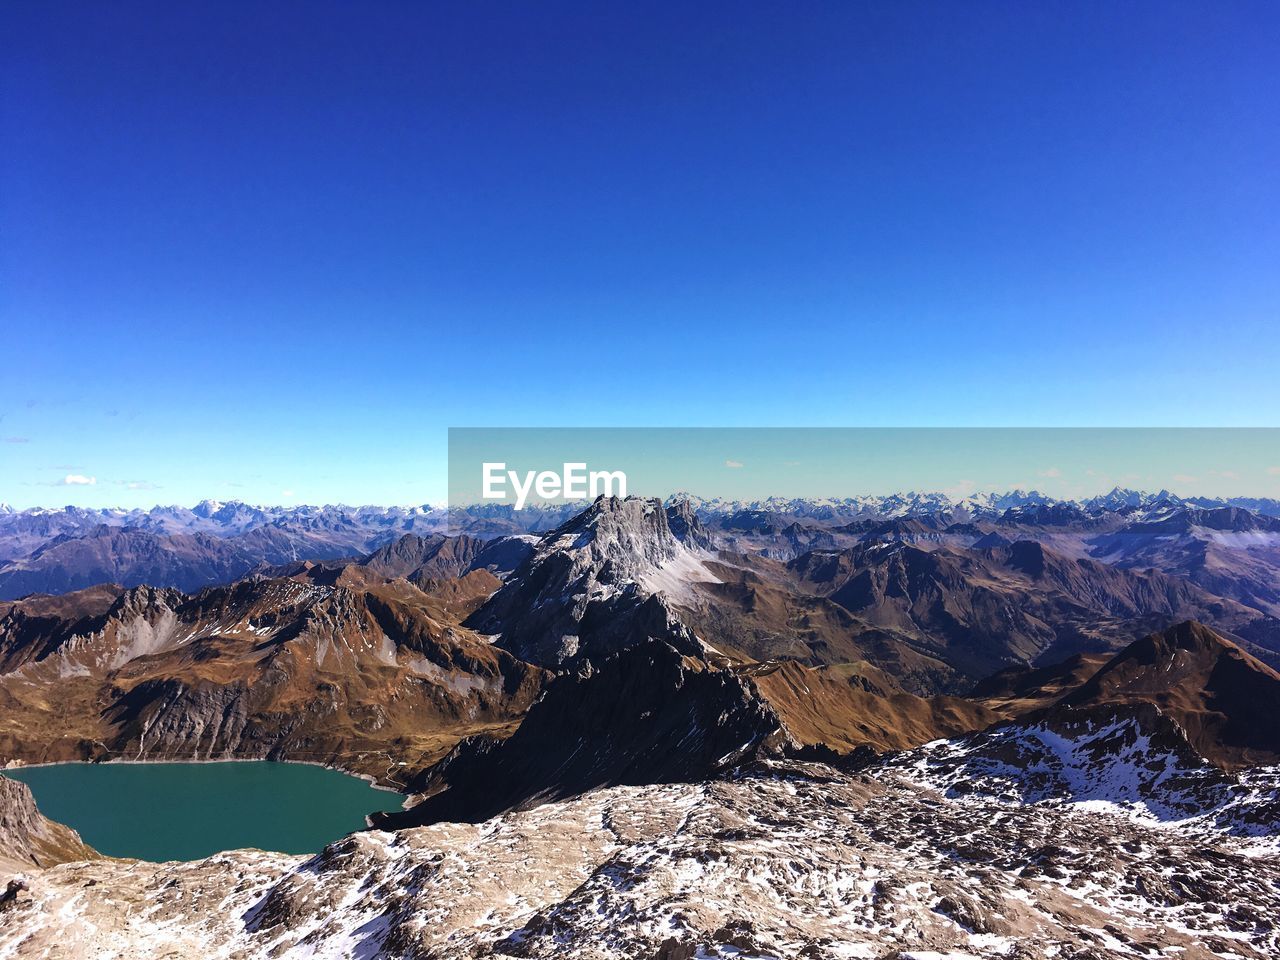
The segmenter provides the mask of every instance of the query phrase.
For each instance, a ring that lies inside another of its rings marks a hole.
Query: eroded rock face
[[[696,784],[612,788],[487,821],[352,835],[310,859],[241,851],[188,864],[72,864],[32,876],[30,897],[0,917],[0,955],[58,958],[132,956],[473,958],[628,958],[716,956],[835,958],[922,955],[1039,958],[1149,957],[1162,951],[1193,960],[1228,955],[1261,960],[1279,951],[1280,875],[1275,818],[1260,820],[1256,836],[1238,836],[1069,804],[1033,803],[944,794],[890,766],[844,775],[824,765],[788,763],[758,765],[732,779]]]
[[[71,828],[47,819],[38,810],[33,796],[26,784],[0,776],[0,869],[7,868],[14,870],[45,867],[68,861],[89,859],[99,856]],[[10,880],[0,873],[0,880]]]
[[[698,516],[690,500],[686,499],[679,499],[667,506],[665,510],[670,530],[679,541],[691,548],[709,550],[713,548],[713,536]]]

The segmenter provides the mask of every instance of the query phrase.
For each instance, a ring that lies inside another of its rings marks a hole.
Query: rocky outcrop
[[[711,533],[700,520],[690,500],[680,499],[668,505],[666,511],[669,527],[673,536],[687,547],[695,549],[710,550],[713,546],[713,539]]]
[[[45,868],[64,862],[95,858],[99,855],[81,840],[78,834],[69,827],[49,820],[40,813],[30,790],[25,784],[0,775],[0,866],[18,870],[25,868]]]
[[[451,820],[476,821],[513,809],[574,796],[602,786],[694,781],[711,777],[752,755],[772,738],[778,740],[783,734],[777,715],[749,682],[730,671],[711,668],[658,640],[645,640],[552,681],[512,737],[501,742],[468,740],[412,789],[429,797],[408,811],[376,815],[378,826],[397,827]]]
[[[1280,769],[1267,767],[1240,774],[1226,773],[1194,749],[1181,725],[1150,702],[1056,708],[1035,718],[1001,724],[972,736],[936,742],[886,760],[885,769],[898,771],[915,783],[979,804],[1034,805],[1100,810],[1143,822],[1177,825],[1187,836],[1269,837],[1273,847],[1280,832]]]

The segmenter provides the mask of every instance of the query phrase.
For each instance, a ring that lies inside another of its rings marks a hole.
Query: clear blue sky
[[[0,10],[0,326],[0,500],[26,504],[191,502],[204,496],[271,502],[419,502],[444,496],[445,428],[450,425],[1277,425],[1280,415],[1280,9],[1269,3],[279,3],[6,3]]]

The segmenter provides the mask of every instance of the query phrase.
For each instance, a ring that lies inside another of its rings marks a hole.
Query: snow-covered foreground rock
[[[1280,954],[1280,861],[1259,817],[1249,836],[1131,816],[1094,805],[964,793],[934,782],[938,747],[898,763],[849,774],[816,764],[762,764],[733,779],[702,784],[612,788],[473,825],[454,824],[352,835],[310,859],[240,851],[192,863],[84,862],[31,875],[31,893],[0,914],[0,957],[402,957],[749,958],[1180,957],[1273,957]]]

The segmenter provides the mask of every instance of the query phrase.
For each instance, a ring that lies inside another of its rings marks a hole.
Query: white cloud
[[[153,490],[160,489],[159,486],[148,481],[126,481],[124,484],[127,489],[134,490]]]
[[[1038,476],[1042,478],[1058,478],[1062,476],[1062,470],[1054,465],[1045,470],[1039,471]]]
[[[744,464],[742,462],[731,459],[726,459],[724,463],[724,467],[735,469],[743,468]]]
[[[976,483],[972,480],[967,479],[963,479],[951,486],[943,488],[940,492],[953,499],[963,499],[975,493],[977,489]]]
[[[1200,482],[1197,477],[1182,473],[1173,475],[1173,481],[1183,484],[1192,484]]]
[[[67,474],[62,482],[62,485],[72,486],[73,485],[96,485],[97,481],[96,477],[77,474]]]
[[[281,495],[286,498],[291,498],[295,496],[294,490],[287,489],[282,491]]]
[[[1268,467],[1266,471],[1268,475],[1276,476],[1280,476],[1280,466],[1271,466],[1273,467]]]

